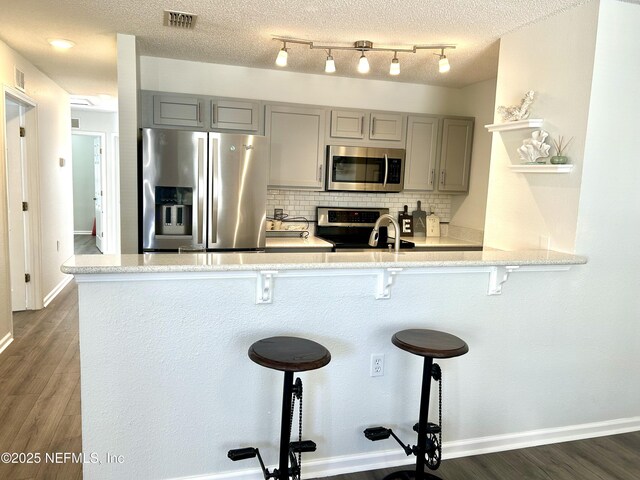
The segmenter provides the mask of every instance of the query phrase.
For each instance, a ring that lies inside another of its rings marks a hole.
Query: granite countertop
[[[480,267],[495,266],[570,265],[586,264],[586,257],[546,250],[506,251],[484,250],[482,251],[470,251],[418,252],[405,251],[398,253],[383,251],[321,253],[317,252],[287,253],[266,253],[262,252],[240,253],[162,254],[127,255],[82,255],[72,257],[63,264],[61,269],[64,273],[73,274],[145,273],[164,272],[215,272],[281,270],[363,269],[382,268]]]

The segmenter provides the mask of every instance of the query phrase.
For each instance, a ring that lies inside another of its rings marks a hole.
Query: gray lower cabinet
[[[286,188],[316,190],[323,190],[324,184],[324,146],[326,113],[325,109],[287,106],[267,105],[265,117],[265,134],[269,140],[269,151],[270,165],[268,185],[275,188]]]
[[[192,96],[170,95],[153,95],[153,124],[160,125],[190,127],[200,128],[204,127],[203,114],[203,100]]]
[[[448,192],[463,193],[468,191],[471,156],[474,122],[472,119],[460,119],[446,118],[443,120],[442,139],[440,162],[440,172],[438,190],[442,192]]]
[[[439,117],[421,116],[409,116],[408,119],[404,190],[417,191],[433,191],[436,185],[437,153],[440,121]]]
[[[260,102],[247,102],[227,100],[213,100],[211,103],[211,128],[218,129],[237,130],[249,132],[257,132],[259,129],[259,120]]]

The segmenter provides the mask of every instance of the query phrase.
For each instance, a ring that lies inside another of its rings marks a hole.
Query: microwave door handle
[[[383,186],[386,187],[387,183],[389,166],[388,155],[386,154],[384,155],[385,159],[385,168],[384,181]]]

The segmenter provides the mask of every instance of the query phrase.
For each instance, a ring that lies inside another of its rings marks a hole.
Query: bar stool
[[[249,358],[259,365],[284,372],[281,426],[279,457],[279,467],[271,472],[266,468],[258,448],[248,447],[228,451],[228,457],[234,461],[257,457],[266,480],[271,478],[279,480],[300,479],[301,453],[306,452],[312,452],[316,450],[316,444],[310,440],[302,441],[302,383],[300,378],[293,380],[294,372],[298,372],[318,369],[328,364],[331,358],[330,352],[323,346],[311,340],[295,337],[278,336],[260,340],[251,345],[248,352]],[[299,409],[299,437],[298,442],[290,442],[293,414],[296,399],[300,400]]]
[[[440,477],[425,472],[425,463],[430,469],[435,470],[439,467],[441,459],[441,441],[436,435],[441,436],[441,425],[428,422],[428,417],[430,390],[432,378],[437,381],[441,381],[441,371],[439,365],[433,363],[433,358],[450,358],[460,356],[468,352],[468,345],[458,337],[444,332],[424,329],[409,329],[395,333],[392,338],[392,343],[401,349],[424,358],[419,417],[419,422],[412,428],[418,433],[418,441],[416,446],[405,445],[390,429],[383,427],[371,427],[364,431],[365,437],[373,441],[383,440],[392,436],[402,447],[407,455],[413,454],[417,457],[415,470],[398,471],[386,476],[383,480],[402,479],[414,479],[418,480],[433,479],[441,480]],[[440,412],[441,416],[441,389],[440,391]]]

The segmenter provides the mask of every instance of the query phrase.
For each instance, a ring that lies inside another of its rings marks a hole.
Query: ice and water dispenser
[[[155,219],[156,235],[161,235],[192,236],[193,195],[193,189],[186,187],[177,187],[155,186]]]

